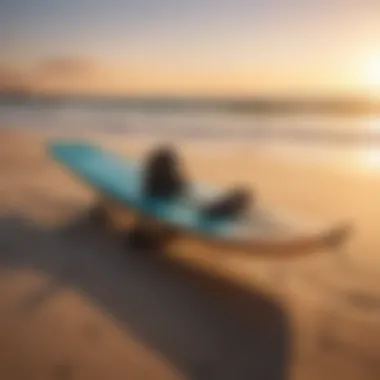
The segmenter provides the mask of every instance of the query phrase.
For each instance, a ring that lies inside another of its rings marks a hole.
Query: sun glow
[[[380,96],[380,56],[377,57],[370,60],[366,67],[365,72],[366,81],[366,85],[371,93],[374,95]]]

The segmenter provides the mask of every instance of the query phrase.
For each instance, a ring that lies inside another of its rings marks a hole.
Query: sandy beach
[[[209,143],[182,142],[181,148],[190,176],[226,186],[244,182],[257,190],[259,200],[271,207],[327,223],[349,220],[355,229],[347,245],[337,252],[321,252],[315,255],[286,261],[215,253],[205,258],[194,252],[188,252],[172,257],[173,262],[237,285],[246,291],[261,292],[264,297],[272,297],[281,307],[289,323],[290,342],[287,377],[292,380],[373,380],[380,378],[379,354],[380,350],[380,282],[378,278],[380,243],[377,228],[380,217],[380,208],[373,202],[380,190],[380,176],[376,170],[364,170],[354,166],[347,171],[333,163],[326,165],[299,161],[290,161],[255,150],[246,145],[231,145],[228,150],[215,148]],[[135,333],[135,328],[120,325],[94,302],[70,285],[56,289],[50,269],[43,273],[28,265],[10,267],[7,263],[12,261],[12,255],[38,254],[40,243],[33,244],[27,235],[26,228],[12,225],[11,221],[18,218],[26,220],[38,230],[58,230],[77,218],[94,200],[92,192],[77,182],[46,156],[44,143],[48,137],[27,131],[16,132],[9,129],[0,133],[0,209],[2,217],[1,250],[4,257],[0,276],[1,288],[0,303],[2,311],[0,330],[2,357],[0,361],[0,378],[9,379],[132,379],[229,378],[220,376],[196,375],[170,360],[172,347],[163,355],[156,343],[154,349]],[[130,139],[126,137],[98,135],[91,139],[117,151],[137,157],[141,156],[154,143],[147,139]],[[102,326],[102,333],[107,336],[105,345],[90,343],[98,333],[90,326],[86,331],[88,338],[85,343],[76,329],[82,320],[92,320],[91,325]],[[33,308],[33,313],[16,311],[36,303],[35,298],[42,297]],[[188,363],[189,359],[178,354],[178,363]],[[50,237],[53,252],[60,244]],[[216,368],[224,361],[213,357]],[[58,271],[59,262],[49,263]],[[224,294],[229,292],[217,290],[214,294]],[[257,322],[252,318],[252,332]],[[197,283],[196,275],[190,282]],[[270,379],[281,379],[273,375]]]

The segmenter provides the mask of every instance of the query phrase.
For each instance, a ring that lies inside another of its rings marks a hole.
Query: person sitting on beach
[[[146,196],[165,197],[165,198],[183,195],[186,192],[187,184],[183,170],[180,167],[180,160],[175,150],[170,147],[163,146],[156,149],[149,153],[144,164],[144,171],[145,177],[143,181],[143,191]]]
[[[146,159],[144,167],[145,175],[143,182],[143,191],[146,196],[169,197],[185,196],[188,190],[188,182],[183,170],[180,166],[180,160],[176,151],[172,148],[168,146],[162,146],[150,152]],[[201,206],[201,211],[204,216],[212,218],[215,217],[236,217],[242,215],[248,208],[251,202],[252,196],[248,189],[240,187],[231,190],[214,200]]]

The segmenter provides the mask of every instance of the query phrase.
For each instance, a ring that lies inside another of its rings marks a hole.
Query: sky
[[[36,91],[51,93],[86,93],[148,95],[274,95],[313,95],[380,94],[380,0],[171,0],[64,0],[0,0],[0,88],[26,86]]]

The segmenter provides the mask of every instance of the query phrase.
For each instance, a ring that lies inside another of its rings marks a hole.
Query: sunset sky
[[[103,0],[0,0],[0,89],[15,84],[26,84],[39,91],[120,94],[280,95],[380,94],[380,0],[229,0]]]

